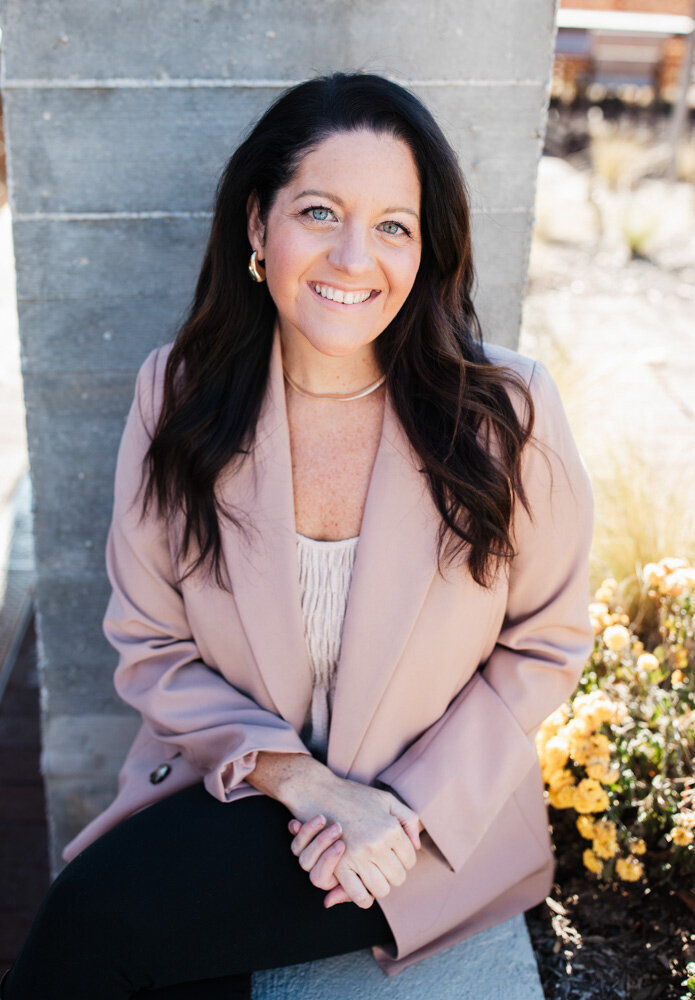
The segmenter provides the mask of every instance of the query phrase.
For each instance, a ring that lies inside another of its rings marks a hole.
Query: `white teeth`
[[[336,289],[330,286],[312,284],[312,288],[324,298],[344,304],[357,304],[366,301],[371,295],[371,291],[367,290],[352,292],[344,292],[340,289]]]

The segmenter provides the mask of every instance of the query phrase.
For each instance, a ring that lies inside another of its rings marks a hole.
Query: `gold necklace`
[[[387,376],[385,374],[364,389],[356,393],[345,394],[323,393],[314,393],[303,389],[294,382],[283,366],[283,373],[285,378],[292,388],[303,395],[312,398],[321,398],[343,400],[347,401],[364,397],[374,391],[385,382]]]

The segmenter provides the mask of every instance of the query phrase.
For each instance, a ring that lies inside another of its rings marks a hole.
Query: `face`
[[[420,184],[415,161],[408,145],[396,137],[365,131],[339,133],[326,139],[304,157],[292,180],[277,193],[264,227],[252,202],[249,218],[249,238],[259,260],[264,260],[268,288],[277,308],[283,343],[294,340],[306,355],[312,353],[308,346],[324,355],[338,358],[372,350],[369,346],[399,312],[413,285],[421,258],[420,205]]]

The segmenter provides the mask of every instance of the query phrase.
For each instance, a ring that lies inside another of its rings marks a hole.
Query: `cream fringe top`
[[[336,676],[336,667],[340,649],[342,630],[355,555],[359,536],[336,541],[316,540],[296,532],[301,596],[305,636],[313,677],[313,695],[300,735],[312,754],[325,763]]]

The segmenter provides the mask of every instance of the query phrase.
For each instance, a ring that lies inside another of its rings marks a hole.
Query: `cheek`
[[[396,266],[392,269],[392,287],[403,300],[407,297],[414,283],[419,268],[420,258],[419,250],[399,259]]]
[[[315,249],[310,245],[310,241],[295,238],[288,240],[279,241],[268,247],[266,268],[268,277],[269,288],[288,289],[295,286],[303,280],[304,273],[310,266],[316,255]]]

